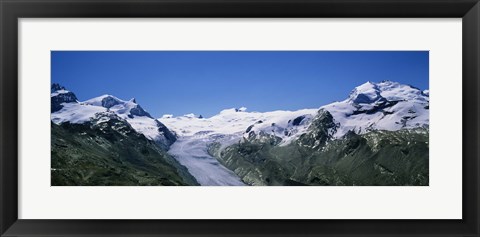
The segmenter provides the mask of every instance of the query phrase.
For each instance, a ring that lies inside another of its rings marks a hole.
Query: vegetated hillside
[[[334,138],[339,125],[335,123],[332,116],[328,111],[321,109],[312,121],[306,132],[294,141],[286,145],[281,145],[282,138],[266,133],[251,133],[239,142],[223,148],[221,143],[212,143],[209,148],[209,152],[219,160],[223,165],[232,170],[241,177],[244,182],[251,185],[401,185],[428,185],[429,179],[429,155],[428,128],[404,129],[395,131],[375,130],[359,135],[352,131],[339,138]]]
[[[55,186],[70,185],[94,186],[113,185],[117,186],[126,185],[130,186],[145,185],[198,185],[195,179],[188,173],[186,169],[170,156],[155,142],[146,138],[143,134],[138,133],[125,121],[114,114],[105,112],[97,114],[93,121],[80,124],[73,124],[68,122],[59,124],[51,123],[51,185]]]

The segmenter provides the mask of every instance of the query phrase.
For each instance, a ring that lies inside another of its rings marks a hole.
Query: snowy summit
[[[292,111],[247,112],[245,107],[238,109],[227,109],[210,118],[199,119],[194,116],[165,116],[158,119],[180,136],[205,136],[234,135],[239,138],[251,132],[269,134],[282,138],[283,144],[287,144],[306,131],[312,120],[320,109],[324,109],[331,113],[337,126],[336,132],[332,135],[338,138],[343,136],[349,131],[353,131],[358,134],[362,134],[372,130],[387,130],[392,131],[420,127],[428,128],[429,120],[429,99],[428,92],[423,92],[417,88],[391,81],[383,81],[379,83],[367,82],[353,89],[347,99],[317,108]]]
[[[174,137],[166,127],[162,123],[155,119],[138,104],[135,99],[125,101],[111,95],[104,95],[81,102],[77,100],[74,94],[55,83],[52,87],[51,97],[52,99],[52,108],[58,104],[53,104],[60,100],[59,109],[51,113],[51,118],[52,122],[59,124],[67,122],[80,124],[93,121],[94,119],[103,122],[110,119],[107,113],[113,113],[130,124],[131,127],[149,139],[157,142],[166,146],[170,145],[173,141]],[[73,98],[66,100],[64,99],[66,94]],[[104,116],[99,120],[97,116]]]

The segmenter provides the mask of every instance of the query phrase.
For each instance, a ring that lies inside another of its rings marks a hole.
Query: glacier
[[[74,94],[59,85],[52,86],[51,99],[56,102],[55,109],[51,114],[51,121],[57,124],[66,122],[75,123],[83,123],[91,121],[97,116],[107,112],[114,113],[129,123],[131,127],[146,137],[163,145],[173,157],[188,169],[201,185],[245,185],[233,171],[226,168],[207,152],[209,145],[215,142],[224,147],[256,136],[271,135],[282,139],[278,146],[284,146],[298,139],[301,135],[306,133],[312,121],[320,110],[327,110],[332,116],[336,127],[331,132],[333,138],[340,138],[352,131],[358,134],[364,134],[374,130],[396,131],[401,129],[428,128],[429,124],[429,90],[421,90],[412,86],[390,81],[383,81],[378,83],[368,82],[354,88],[345,100],[331,103],[317,108],[303,109],[292,111],[281,110],[265,112],[249,112],[246,107],[226,109],[211,117],[206,118],[192,114],[174,117],[171,113],[155,119],[133,99],[126,101],[111,95],[104,95],[81,102],[77,100]]]

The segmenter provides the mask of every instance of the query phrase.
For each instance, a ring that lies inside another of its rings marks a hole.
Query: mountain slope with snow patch
[[[52,122],[59,124],[67,122],[78,124],[89,122],[98,115],[104,112],[110,112],[114,113],[126,121],[138,132],[142,134],[149,139],[155,141],[165,147],[170,146],[176,139],[175,135],[164,125],[159,121],[155,119],[147,112],[133,99],[125,101],[111,95],[104,95],[81,102],[78,101],[73,93],[54,83],[51,94],[52,105],[61,108],[51,113],[51,118]],[[65,100],[65,95],[73,96],[75,100],[71,99]]]
[[[369,131],[378,130],[396,131],[402,129],[410,129],[419,127],[428,128],[429,122],[429,90],[422,91],[414,87],[390,81],[384,81],[379,83],[367,82],[355,88],[346,100],[329,104],[318,108],[293,111],[247,112],[246,108],[222,110],[219,114],[209,118],[198,118],[193,115],[174,117],[170,115],[158,119],[180,136],[189,136],[203,134],[204,136],[235,135],[239,139],[252,137],[260,135],[271,135],[282,139],[281,145],[285,145],[293,141],[306,132],[313,119],[321,108],[333,115],[334,122],[337,126],[333,137],[339,138],[345,135],[349,130],[359,134],[363,134]]]
[[[334,103],[321,107],[331,113],[336,123],[338,123],[337,133],[333,135],[338,138],[344,135],[349,131],[353,131],[358,134],[363,134],[369,131],[378,130],[396,131],[402,129],[411,129],[419,127],[428,128],[429,124],[429,96],[417,88],[411,86],[389,81],[384,81],[379,83],[368,82],[354,89],[346,100]]]

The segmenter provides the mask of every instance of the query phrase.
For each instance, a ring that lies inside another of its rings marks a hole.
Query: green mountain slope
[[[154,142],[147,139],[141,134],[134,131],[129,124],[114,116],[110,115],[110,119],[100,118],[93,122],[82,124],[76,124],[64,123],[60,125],[51,124],[51,185],[56,186],[69,186],[78,185],[95,186],[112,185],[119,186],[158,185],[162,186],[171,185],[198,185],[195,179],[187,172],[186,168],[181,165]]]
[[[374,131],[361,135],[350,132],[340,139],[332,139],[331,135],[335,129],[335,125],[329,111],[320,111],[308,129],[308,132],[300,136],[296,141],[284,146],[279,146],[281,139],[272,135],[260,134],[250,136],[236,144],[220,149],[221,145],[216,142],[209,147],[209,152],[219,160],[223,165],[232,170],[248,184],[253,185],[360,185],[368,186],[375,185],[387,186],[392,185],[428,185],[429,148],[428,139],[428,129],[421,129],[390,131]]]

